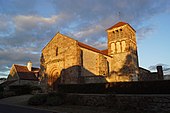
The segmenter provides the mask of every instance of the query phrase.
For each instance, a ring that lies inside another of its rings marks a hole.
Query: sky
[[[40,63],[40,57],[42,48],[54,37],[57,32],[67,35],[79,41],[90,45],[94,47],[102,50],[107,48],[107,35],[105,30],[120,21],[126,22],[130,24],[136,31],[138,51],[138,55],[139,63],[140,67],[143,67],[152,71],[155,71],[155,67],[162,64],[165,74],[170,74],[170,28],[169,30],[170,22],[170,0],[0,0],[0,77],[6,77],[9,73],[12,64],[18,64],[25,65],[30,59],[33,63],[33,66],[39,67]]]

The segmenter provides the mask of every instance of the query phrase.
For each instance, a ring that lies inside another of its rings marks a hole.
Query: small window
[[[118,32],[118,30],[115,31]]]
[[[122,29],[119,30],[122,31]]]
[[[115,33],[114,30],[113,33]]]
[[[56,47],[56,57],[58,54],[58,47]]]

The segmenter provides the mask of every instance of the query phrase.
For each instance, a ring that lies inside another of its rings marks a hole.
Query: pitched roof
[[[39,68],[32,67],[32,71],[29,71],[27,67],[28,66],[23,66],[14,64],[15,68],[20,79],[25,80],[33,80],[38,81],[38,79],[35,74],[39,74],[36,72],[39,71]]]
[[[81,42],[78,42],[78,45],[83,48],[85,48],[92,51],[105,55],[109,56],[107,55],[109,54],[106,54],[103,52],[95,48]]]
[[[108,55],[108,49],[104,50],[101,50],[102,53]]]
[[[119,27],[127,24],[128,25],[135,31],[128,23],[124,22],[119,22],[117,23],[111,27],[105,30],[111,30],[111,29]]]

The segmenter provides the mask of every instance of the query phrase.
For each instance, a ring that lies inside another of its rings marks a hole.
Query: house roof
[[[114,28],[120,27],[127,24],[128,25],[136,32],[128,23],[124,22],[119,22],[117,23],[111,27],[107,29],[106,28],[106,32],[108,30],[110,30]]]
[[[27,67],[28,66],[23,66],[14,64],[15,68],[20,79],[25,80],[33,80],[38,81],[38,79],[35,74],[38,74],[39,70],[39,68],[32,67],[32,71],[29,71]]]
[[[78,45],[83,48],[85,48],[92,51],[103,54],[103,55],[107,55],[108,57],[108,54],[107,53],[97,49],[88,45],[81,42],[78,42]]]

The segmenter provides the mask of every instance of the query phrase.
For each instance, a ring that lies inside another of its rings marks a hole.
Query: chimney
[[[28,61],[27,66],[28,70],[31,71],[32,71],[32,62],[30,61]]]
[[[163,80],[163,71],[162,66],[157,66],[158,79],[159,80]]]

